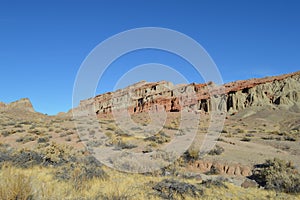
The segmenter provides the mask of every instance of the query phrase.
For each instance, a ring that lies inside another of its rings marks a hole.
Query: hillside
[[[272,198],[293,199],[299,198],[300,188],[300,161],[299,157],[300,153],[300,71],[292,74],[228,83],[218,87],[214,83],[177,85],[164,81],[153,83],[141,82],[117,91],[100,95],[93,98],[81,101],[80,106],[73,109],[74,117],[69,113],[50,116],[35,112],[29,99],[24,99],[8,104],[0,103],[0,199],[84,199],[221,199],[268,199]],[[203,156],[200,151],[207,138],[211,138],[211,149]],[[214,127],[218,120],[221,120],[220,127]],[[129,111],[126,115],[123,111]],[[211,133],[217,134],[211,137]]]

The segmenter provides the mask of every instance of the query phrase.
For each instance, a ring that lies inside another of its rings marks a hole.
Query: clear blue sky
[[[30,98],[36,110],[43,113],[54,114],[60,111],[68,111],[72,105],[72,91],[77,72],[81,64],[90,51],[102,41],[115,34],[129,29],[149,26],[170,28],[183,33],[193,38],[205,48],[217,65],[225,82],[241,79],[266,76],[292,72],[300,70],[300,1],[294,0],[285,1],[271,0],[232,1],[198,0],[192,1],[160,0],[138,1],[126,0],[94,1],[88,0],[30,1],[0,0],[0,85],[1,89],[0,100],[7,103],[23,97]],[[159,51],[150,50],[137,52],[124,56],[115,62],[115,66],[106,72],[105,77],[99,84],[98,93],[112,90],[120,77],[134,66],[152,62],[172,66],[188,77],[188,81],[202,82],[201,77],[195,76],[188,63],[173,55]]]

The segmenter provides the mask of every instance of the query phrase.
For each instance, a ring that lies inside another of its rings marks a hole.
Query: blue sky
[[[300,2],[295,0],[283,1],[276,0],[226,1],[207,0],[189,1],[163,0],[136,1],[128,0],[93,1],[89,0],[27,1],[1,0],[0,5],[0,82],[1,88],[0,101],[8,103],[23,97],[30,98],[36,110],[43,113],[54,114],[60,111],[68,111],[72,106],[72,91],[77,72],[86,57],[99,43],[116,34],[129,29],[143,27],[162,27],[172,29],[186,34],[201,44],[210,55],[218,67],[224,82],[255,77],[261,77],[292,72],[300,70]],[[150,63],[158,63],[172,67],[184,75],[188,82],[199,82],[203,81],[189,63],[175,55],[165,52],[154,50],[144,50],[130,53],[115,61],[99,82],[97,93],[108,91],[112,90],[121,77],[128,71],[139,65]],[[133,82],[146,78],[152,82],[163,78],[163,72],[159,76],[155,75],[147,77],[142,75],[129,80]],[[174,75],[173,79],[167,76],[165,79],[175,82],[182,80]]]

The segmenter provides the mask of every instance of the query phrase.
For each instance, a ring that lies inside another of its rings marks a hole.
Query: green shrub
[[[208,152],[209,155],[220,155],[224,152],[224,148],[218,145],[216,145],[215,148]]]
[[[267,189],[273,190],[281,192],[292,193],[300,193],[300,175],[291,162],[287,162],[276,158],[272,160],[268,160],[264,163],[260,165],[256,165],[253,171],[253,173],[252,178],[260,185],[264,187]]]

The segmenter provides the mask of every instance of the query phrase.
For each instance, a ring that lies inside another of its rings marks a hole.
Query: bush
[[[253,171],[253,174],[251,178],[255,180],[258,184],[264,187],[267,189],[273,190],[281,192],[292,193],[300,193],[300,175],[296,169],[294,167],[291,162],[287,162],[276,158],[272,160],[268,160],[264,163],[260,165],[256,165]]]
[[[31,166],[37,165],[43,163],[43,156],[40,154],[36,152],[31,150],[26,150],[24,149],[13,153],[11,159],[12,163],[16,166],[24,168],[33,167]]]
[[[166,199],[176,199],[176,197],[178,197],[184,200],[186,195],[196,198],[199,197],[203,194],[203,191],[195,186],[195,185],[175,180],[174,180],[165,179],[160,182],[156,184],[153,188],[156,192],[157,191],[160,197]]]
[[[209,155],[220,155],[224,152],[224,148],[218,145],[216,145],[215,148],[208,152]]]
[[[197,160],[199,157],[199,149],[198,149],[195,147],[190,147],[185,154],[185,158],[188,160]]]
[[[285,135],[284,140],[289,141],[296,141],[296,138],[291,136],[286,136]]]
[[[251,140],[251,138],[245,137],[241,139],[241,141],[246,142],[250,142]]]
[[[41,143],[45,143],[49,142],[49,138],[47,137],[42,137],[37,139],[39,140],[36,142]]]
[[[212,165],[209,171],[205,173],[208,175],[217,175],[221,173],[220,169],[218,168],[214,165]]]
[[[202,181],[201,185],[205,186],[207,188],[215,187],[219,187],[228,188],[225,184],[225,181],[226,183],[227,179],[221,177],[219,178],[213,179],[209,179],[205,181]]]
[[[1,135],[5,137],[9,136],[10,134],[10,132],[8,131],[2,131]]]
[[[144,141],[150,141],[154,142],[158,144],[161,144],[166,143],[170,141],[170,136],[169,136],[162,131],[160,131],[160,132],[154,135],[144,139],[146,140]]]
[[[104,179],[108,178],[108,175],[104,172],[102,168],[102,164],[95,158],[93,156],[90,156],[79,159],[78,161],[70,163],[69,165],[66,165],[61,168],[56,172],[56,176],[59,180],[63,180],[64,181],[69,180],[73,183],[73,187],[76,189],[80,189],[84,186],[84,182],[91,179],[96,178]]]
[[[53,165],[55,166],[60,165],[76,160],[75,152],[71,146],[58,144],[53,142],[54,143],[52,143],[44,149],[43,149],[41,153],[44,155],[44,165]]]

